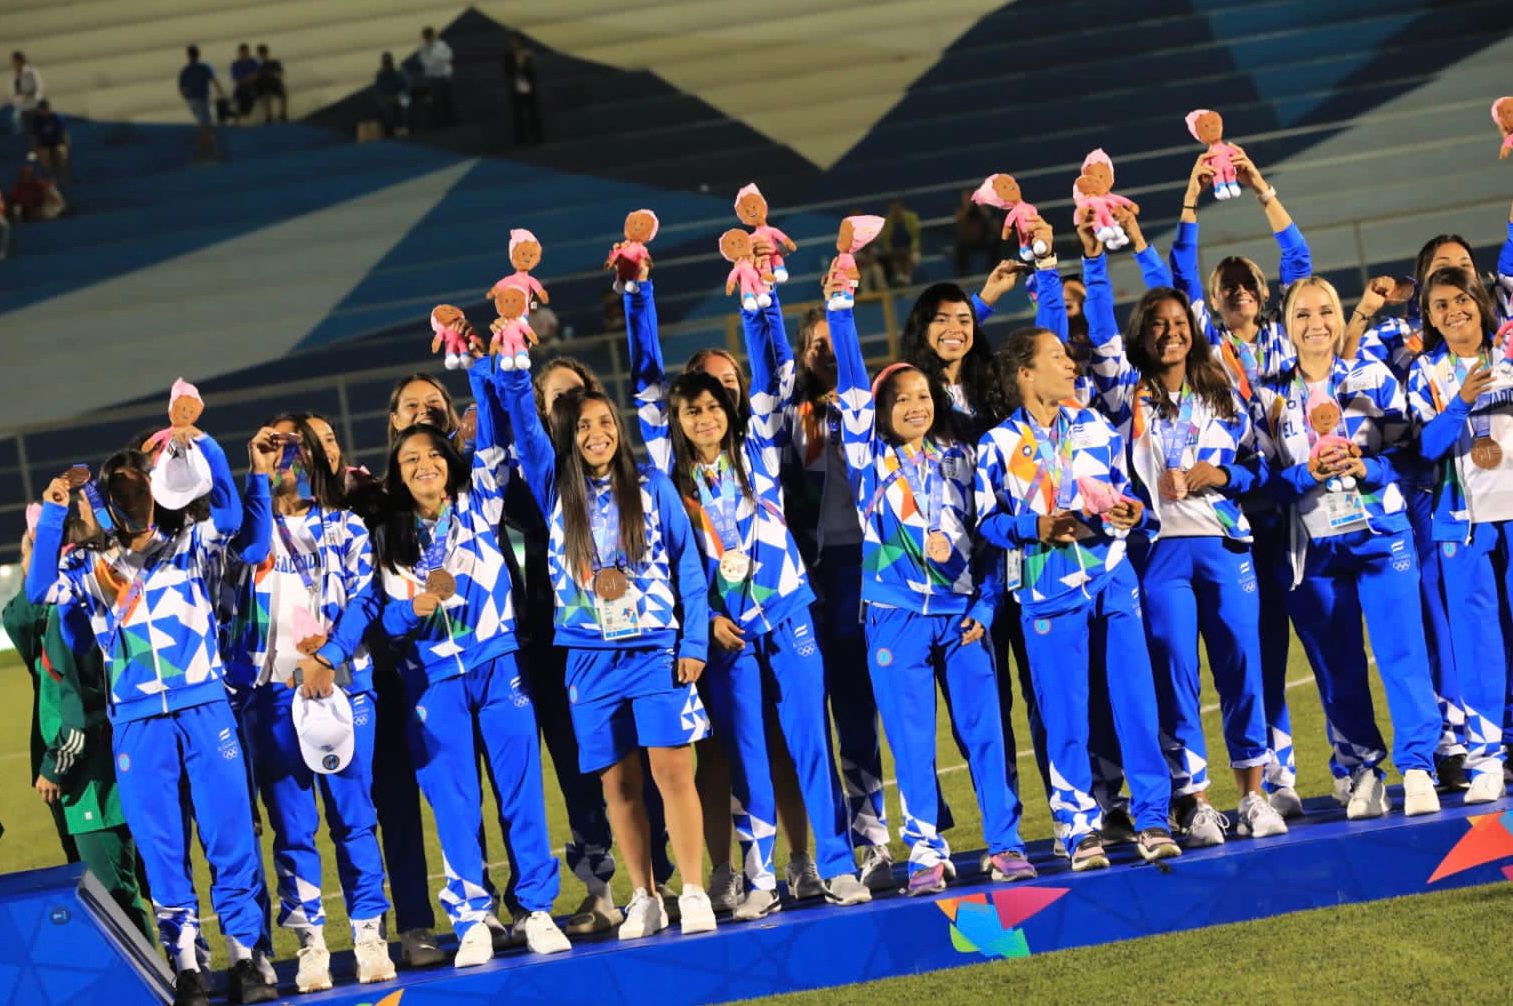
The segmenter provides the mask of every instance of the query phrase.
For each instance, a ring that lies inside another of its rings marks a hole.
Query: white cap
[[[194,500],[209,493],[213,484],[210,467],[203,451],[192,442],[186,445],[170,439],[159,455],[151,474],[151,489],[153,497],[158,505],[171,510],[182,509]]]
[[[323,774],[338,773],[349,764],[353,756],[355,741],[352,710],[347,695],[337,686],[328,697],[308,699],[296,691],[291,707],[291,713],[304,761],[312,771]]]

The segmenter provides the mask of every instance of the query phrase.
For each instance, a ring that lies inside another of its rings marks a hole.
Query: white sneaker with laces
[[[893,876],[893,862],[887,846],[876,845],[864,847],[860,867],[861,880],[871,892],[884,892],[892,890],[897,886]]]
[[[679,896],[678,901],[680,912],[680,930],[683,935],[715,931],[717,925],[715,915],[707,893],[701,889],[689,890],[685,887],[684,893]]]
[[[535,911],[526,917],[522,926],[527,947],[531,952],[539,954],[553,954],[571,950],[571,943],[547,911]]]
[[[1495,768],[1474,774],[1471,783],[1462,801],[1467,804],[1489,803],[1501,799],[1506,792],[1506,784],[1501,768]]]
[[[1242,837],[1264,838],[1288,833],[1288,828],[1282,814],[1273,804],[1260,794],[1251,792],[1241,799],[1237,811],[1237,833]]]
[[[465,933],[460,942],[453,962],[455,968],[462,968],[482,965],[490,961],[494,955],[494,940],[489,927],[486,923],[480,922],[472,925]]]
[[[636,939],[652,935],[666,928],[669,924],[662,897],[650,894],[643,888],[639,888],[634,891],[631,901],[624,910],[624,920],[618,931],[618,940]]]
[[[334,988],[330,970],[330,955],[320,930],[311,930],[304,934],[305,945],[298,950],[298,968],[295,980],[297,990],[302,993],[325,991]]]
[[[1403,774],[1404,808],[1404,816],[1415,816],[1436,813],[1441,809],[1439,798],[1433,777],[1428,771],[1421,769],[1410,769]]]
[[[829,903],[840,906],[850,906],[870,902],[872,892],[862,881],[852,874],[842,874],[822,882],[825,898]]]
[[[793,853],[788,861],[785,873],[790,897],[796,900],[824,897],[824,889],[812,858],[806,853]]]
[[[364,984],[394,980],[396,976],[395,966],[390,956],[388,943],[382,935],[377,933],[365,933],[354,942],[354,954],[358,982]]]
[[[1271,793],[1268,799],[1270,804],[1284,819],[1304,816],[1304,807],[1295,787],[1279,787]]]
[[[1384,780],[1371,768],[1362,771],[1351,787],[1346,805],[1347,819],[1354,820],[1380,817],[1385,815],[1391,810]],[[1433,793],[1432,781],[1429,792]]]
[[[1225,834],[1231,825],[1226,817],[1206,802],[1196,800],[1191,812],[1183,823],[1182,830],[1187,848],[1200,848],[1218,846],[1224,844]]]
[[[781,910],[782,906],[780,899],[775,890],[753,888],[747,892],[731,913],[732,921],[752,921]],[[685,925],[687,920],[685,915]]]
[[[730,913],[741,903],[744,884],[742,874],[735,871],[730,863],[723,863],[712,869],[708,891],[711,902],[716,913]]]

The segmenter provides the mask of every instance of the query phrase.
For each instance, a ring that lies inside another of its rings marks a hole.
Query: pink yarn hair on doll
[[[443,352],[447,369],[465,369],[486,352],[483,344],[461,310],[452,305],[444,304],[435,307],[430,316],[430,322],[433,332],[432,353]]]
[[[1241,153],[1238,148],[1223,141],[1223,118],[1218,112],[1207,109],[1198,109],[1188,113],[1185,119],[1189,132],[1194,138],[1208,147],[1208,162],[1214,173],[1212,182],[1215,198],[1222,200],[1232,199],[1242,195],[1232,159]]]
[[[1001,238],[1006,241],[1012,232],[1017,234],[1020,258],[1026,261],[1045,256],[1049,250],[1044,241],[1031,238],[1030,225],[1039,218],[1038,209],[1032,204],[1023,200],[1018,182],[1011,174],[997,173],[986,178],[972,196],[972,202],[1008,211],[1002,227]]]
[[[769,208],[767,202],[755,183],[748,183],[739,190],[734,205],[738,218],[747,226],[753,229],[749,232],[754,243],[763,239],[770,243],[773,249],[766,262],[777,284],[785,282],[790,278],[784,262],[783,251],[792,252],[797,250],[797,245],[781,230],[768,224],[767,220]]]
[[[1111,213],[1114,208],[1126,208],[1138,214],[1138,204],[1113,192],[1114,173],[1111,158],[1099,147],[1088,154],[1082,165],[1082,173],[1074,183],[1073,192],[1074,204],[1094,220],[1096,237],[1110,250],[1121,248],[1130,243],[1127,235]]]
[[[836,245],[838,254],[832,262],[827,277],[832,284],[839,284],[829,296],[828,306],[832,309],[854,306],[854,296],[860,277],[854,255],[878,236],[885,222],[884,218],[872,215],[859,215],[845,218],[840,225]]]
[[[530,296],[540,304],[549,304],[549,296],[540,282],[530,275],[530,271],[541,263],[542,249],[537,237],[528,229],[511,229],[508,248],[510,260],[516,271],[507,278],[524,287]]]
[[[617,275],[612,287],[617,292],[635,293],[638,288],[638,279],[642,265],[651,258],[645,245],[654,239],[659,229],[659,220],[651,209],[641,209],[626,215],[623,231],[625,240],[613,245],[604,267]]]
[[[538,339],[526,320],[525,316],[529,308],[529,292],[523,287],[507,279],[495,285],[492,297],[499,316],[491,326],[493,337],[490,344],[490,353],[500,356],[499,366],[503,369],[529,370],[530,364],[527,346],[536,344]]]
[[[1494,122],[1498,127],[1503,137],[1502,143],[1499,151],[1499,159],[1507,159],[1513,151],[1513,96],[1504,96],[1493,102],[1491,106],[1491,115]]]
[[[751,234],[738,228],[731,228],[722,234],[719,240],[720,253],[733,266],[727,277],[726,288],[727,296],[739,290],[742,308],[748,312],[771,305],[771,287],[774,277],[772,273],[761,268],[755,258]]]

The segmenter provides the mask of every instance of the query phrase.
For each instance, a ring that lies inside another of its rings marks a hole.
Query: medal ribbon
[[[596,574],[608,565],[619,568],[625,566],[625,557],[621,548],[618,507],[612,487],[606,483],[601,486],[589,479],[588,487],[590,492],[589,513],[591,536],[594,548],[592,573]],[[611,561],[606,562],[604,556],[609,556]]]
[[[1062,428],[1065,421],[1060,409],[1049,430],[1041,427],[1036,419],[1027,413],[1038,458],[1036,482],[1040,484],[1048,515],[1055,509],[1070,509],[1076,494],[1076,483],[1065,478],[1071,456],[1069,431]]]
[[[735,472],[726,455],[722,452],[713,466],[697,465],[694,480],[700,499],[700,505],[719,556],[723,557],[727,550],[737,549],[750,555],[755,540],[757,517],[754,513],[746,542],[742,542],[739,527],[740,488]]]
[[[911,456],[906,454],[901,447],[894,447],[895,457],[916,508],[925,516],[928,532],[934,533],[940,529],[940,518],[943,507],[944,485],[945,479],[939,470],[942,454],[925,439],[918,454]],[[926,505],[920,506],[922,498]]]
[[[285,550],[300,576],[308,592],[313,596],[317,596],[319,592],[318,586],[305,564],[299,561],[302,554],[297,546],[282,514],[277,514],[274,518],[275,526]],[[317,563],[322,564],[322,576],[324,572],[319,539],[314,554]],[[324,519],[323,514],[321,518],[322,529],[324,532]]]
[[[449,502],[443,504],[439,515],[433,526],[427,528],[427,522],[416,516],[417,534],[423,541],[429,534],[429,541],[423,548],[421,556],[415,567],[416,576],[423,581],[429,572],[443,567],[448,550],[450,533],[453,523],[453,513]]]
[[[1490,438],[1491,428],[1490,395],[1484,392],[1473,405],[1468,418],[1471,424],[1473,440],[1486,438]],[[1450,390],[1450,394],[1457,394],[1470,372],[1474,363],[1490,364],[1488,353],[1481,352],[1474,361],[1469,362],[1451,353],[1450,358],[1453,362],[1454,388]]]
[[[151,571],[155,566],[159,551],[166,540],[155,534],[154,540],[145,554],[143,562],[134,575],[131,582],[124,595],[112,608],[115,619],[101,645],[102,652],[110,659],[114,659],[113,655],[114,647],[120,632],[129,618],[144,590]]]
[[[1186,449],[1197,442],[1198,427],[1193,421],[1195,398],[1185,381],[1179,393],[1179,414],[1174,420],[1163,420],[1158,417],[1155,423],[1166,469],[1181,469]]]
[[[82,489],[94,515],[97,524],[102,531],[109,533],[116,529],[108,506],[102,496],[95,480],[91,479],[84,482]]]

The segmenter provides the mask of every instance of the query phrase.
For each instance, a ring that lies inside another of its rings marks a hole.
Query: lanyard
[[[1038,459],[1036,475],[1033,485],[1037,486],[1044,500],[1047,514],[1059,508],[1068,510],[1076,497],[1076,485],[1065,478],[1071,455],[1070,432],[1062,429],[1064,418],[1059,408],[1049,430],[1041,427],[1036,419],[1026,411]]]
[[[282,514],[277,514],[275,518],[275,525],[285,550],[300,576],[307,591],[313,596],[318,596],[319,588],[305,564],[300,561],[301,553],[297,546]],[[320,540],[324,538],[325,522],[324,514],[320,513],[320,519],[322,534],[317,540],[314,554],[316,562],[322,567],[322,577],[324,574],[324,565]]]
[[[428,529],[424,520],[417,517],[417,533],[422,537],[429,533],[430,541],[424,548],[415,568],[416,575],[423,580],[429,572],[444,567],[448,546],[448,541],[453,521],[453,515],[450,503],[444,503],[438,517],[433,526]]]
[[[103,531],[108,533],[114,530],[114,522],[111,516],[109,507],[103,498],[94,479],[87,479],[82,486],[83,491],[94,515],[97,526]]]
[[[118,604],[110,606],[115,615],[115,623],[111,625],[105,638],[101,643],[101,648],[107,659],[113,659],[114,647],[120,632],[129,618],[144,590],[151,571],[155,567],[158,554],[166,539],[156,536],[145,555],[142,564],[135,573],[125,595]]]
[[[1169,469],[1182,469],[1186,449],[1197,442],[1198,427],[1193,418],[1196,399],[1185,381],[1180,390],[1178,417],[1171,420],[1163,420],[1158,417],[1155,424],[1165,466]]]
[[[1226,330],[1224,334],[1242,370],[1250,388],[1259,388],[1260,380],[1266,375],[1267,353],[1263,339],[1266,333],[1263,327],[1258,327],[1255,341],[1247,343],[1233,333]]]
[[[700,499],[700,506],[718,543],[720,556],[728,549],[739,549],[749,554],[755,538],[757,518],[754,513],[748,541],[742,543],[738,519],[741,493],[735,473],[726,455],[722,452],[713,466],[697,465],[694,480]]]
[[[625,564],[625,557],[621,548],[618,506],[611,486],[605,484],[601,493],[593,480],[589,480],[589,517],[592,542],[594,547],[593,562],[593,572],[597,573],[608,564],[621,569]]]
[[[943,505],[945,478],[941,471],[941,458],[938,450],[932,451],[930,442],[925,440],[918,453],[910,456],[899,446],[894,447],[895,458],[916,509],[925,517],[928,530],[932,532],[939,530],[941,513]]]
[[[1474,439],[1490,438],[1491,426],[1490,395],[1484,392],[1473,405],[1468,417]],[[1452,363],[1454,387],[1449,389],[1449,395],[1457,394],[1470,372],[1474,363],[1491,364],[1487,353],[1478,353],[1474,361],[1468,362],[1452,353],[1447,356]],[[1477,406],[1483,406],[1478,411]]]

